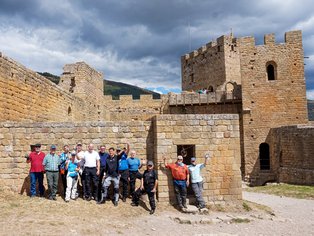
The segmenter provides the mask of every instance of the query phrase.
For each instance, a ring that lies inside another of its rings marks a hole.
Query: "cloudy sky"
[[[62,65],[79,61],[84,61],[96,69],[104,73],[105,79],[123,82],[165,93],[169,91],[180,92],[181,84],[180,56],[203,45],[224,34],[229,34],[231,29],[236,37],[251,36],[257,37],[257,43],[262,44],[264,34],[275,33],[278,42],[283,42],[284,32],[300,28],[303,32],[303,40],[305,55],[310,58],[305,60],[305,71],[307,87],[307,97],[314,100],[314,9],[312,0],[260,0],[256,1],[246,0],[124,0],[0,0],[0,51],[34,71],[47,72],[58,75],[63,72]]]

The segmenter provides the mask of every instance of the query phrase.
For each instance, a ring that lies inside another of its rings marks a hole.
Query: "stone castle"
[[[273,34],[265,36],[264,45],[256,45],[253,37],[234,38],[233,35],[223,36],[201,48],[181,57],[182,73],[182,93],[162,95],[160,99],[153,99],[151,95],[144,95],[138,100],[133,100],[131,96],[120,96],[120,100],[113,100],[111,96],[103,96],[103,75],[83,62],[65,65],[59,86],[0,53],[0,181],[1,185],[23,193],[28,183],[27,177],[29,168],[23,157],[30,150],[30,144],[41,143],[45,152],[51,144],[56,144],[60,152],[64,144],[75,145],[78,141],[86,145],[92,142],[97,145],[104,144],[115,147],[123,145],[128,141],[141,159],[153,160],[158,171],[159,183],[157,197],[160,202],[173,202],[174,198],[170,173],[161,166],[163,154],[175,161],[178,154],[183,154],[185,163],[189,163],[190,157],[197,156],[200,163],[203,159],[204,153],[210,153],[212,157],[207,168],[203,172],[204,180],[204,197],[209,202],[242,200],[241,180],[247,180],[253,185],[260,185],[270,181],[278,181],[299,184],[314,185],[314,138],[314,124],[308,121],[302,41],[301,31],[294,31],[285,33],[285,42],[277,45]],[[200,94],[193,92],[206,87],[208,94]]]

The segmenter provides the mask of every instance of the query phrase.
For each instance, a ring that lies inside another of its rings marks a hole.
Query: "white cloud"
[[[314,89],[312,90],[307,90],[306,92],[306,96],[308,100],[314,100]]]

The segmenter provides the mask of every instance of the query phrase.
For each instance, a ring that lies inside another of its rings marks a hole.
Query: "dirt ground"
[[[0,225],[0,235],[160,235],[196,235],[200,236],[211,235],[314,235],[314,201],[285,198],[270,195],[244,192],[243,196],[250,201],[245,203],[246,208],[242,206],[236,207],[220,206],[210,209],[208,213],[200,214],[189,214],[180,212],[171,206],[163,206],[159,204],[155,215],[150,215],[144,205],[137,207],[130,206],[130,198],[126,203],[120,202],[118,207],[114,207],[110,201],[103,205],[98,205],[93,201],[88,202],[80,199],[66,203],[59,197],[57,201],[52,201],[42,198],[30,198],[26,196],[0,191],[0,209],[1,214]],[[262,206],[251,202],[256,202],[266,205]],[[266,207],[268,204],[273,209]]]

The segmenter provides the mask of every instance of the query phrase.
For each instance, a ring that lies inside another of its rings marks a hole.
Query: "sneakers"
[[[187,205],[185,204],[183,204],[183,208],[187,209]]]
[[[107,201],[105,199],[101,199],[103,200],[97,201],[97,204],[103,204]]]
[[[118,201],[114,201],[114,206],[117,207],[118,205]]]
[[[69,199],[66,199],[65,202],[68,203],[69,201]]]
[[[91,201],[92,198],[89,196],[90,197],[85,197],[86,201]]]
[[[55,197],[51,198],[55,201],[58,199]]]
[[[122,200],[124,202],[126,202],[126,197],[123,197]]]
[[[151,209],[149,214],[151,215],[154,214],[155,210],[156,209]]]
[[[137,203],[133,202],[132,201],[131,206],[136,206],[136,207],[140,205]]]

